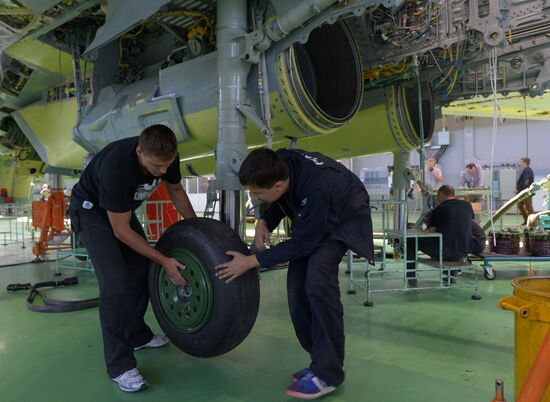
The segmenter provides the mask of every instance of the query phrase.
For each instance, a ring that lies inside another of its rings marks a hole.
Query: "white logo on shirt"
[[[153,182],[151,184],[147,183],[142,184],[137,187],[135,191],[134,198],[135,201],[143,201],[147,199],[156,189],[160,184],[162,180],[161,178],[155,178]]]
[[[310,160],[316,164],[316,165],[320,166],[324,164],[324,162],[319,161],[317,158],[310,155],[305,154],[304,157],[309,160]]]
[[[305,206],[306,205],[308,200],[307,197],[305,198],[301,201],[301,206]]]

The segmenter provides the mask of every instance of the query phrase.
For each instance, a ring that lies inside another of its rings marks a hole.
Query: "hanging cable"
[[[523,96],[524,106],[524,116],[525,120],[526,136],[526,151],[525,156],[528,157],[529,155],[529,140],[528,121],[526,107],[526,98],[527,97]]]
[[[493,245],[496,246],[496,239],[493,216],[494,208],[494,193],[493,186],[494,178],[493,180],[494,168],[494,151],[496,140],[498,122],[498,118],[497,81],[498,66],[497,49],[493,47],[489,61],[490,73],[490,81],[493,94],[493,121],[492,132],[491,147],[490,170],[490,215],[491,231],[493,239]]]
[[[264,125],[264,129],[262,131],[266,138],[267,148],[272,149],[273,137],[273,131],[271,127],[271,121],[272,117],[271,113],[269,96],[268,75],[265,53],[263,50],[260,55],[260,59],[258,65],[258,75],[257,80],[261,119]],[[251,11],[253,24],[253,28],[255,31],[257,26],[262,26],[265,18],[265,8],[257,15],[255,5],[253,1]]]

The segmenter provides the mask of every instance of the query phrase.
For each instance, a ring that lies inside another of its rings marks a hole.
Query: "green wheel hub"
[[[158,303],[161,308],[161,312],[172,326],[181,332],[192,333],[198,331],[209,321],[212,311],[214,302],[212,285],[208,269],[196,254],[186,249],[174,249],[167,253],[168,257],[174,258],[186,266],[186,270],[180,270],[181,275],[187,280],[188,285],[184,287],[174,285],[162,267],[157,264],[156,282]]]

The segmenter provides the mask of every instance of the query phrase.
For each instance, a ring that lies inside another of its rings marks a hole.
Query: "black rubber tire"
[[[492,274],[488,274],[490,273],[488,271],[484,269],[484,277],[488,280],[494,280],[496,277],[496,271],[493,269],[491,270]]]
[[[259,277],[257,269],[252,269],[231,283],[227,284],[215,276],[215,266],[232,258],[226,255],[226,250],[233,250],[249,255],[248,248],[231,228],[223,223],[209,218],[194,218],[178,222],[165,231],[157,243],[156,248],[163,253],[176,249],[186,249],[196,254],[208,270],[212,285],[214,304],[210,318],[205,325],[192,334],[174,328],[160,310],[158,288],[156,283],[157,271],[164,268],[156,264],[151,264],[149,272],[149,287],[152,307],[159,324],[172,343],[184,352],[197,357],[214,357],[230,351],[242,342],[250,332],[256,319],[259,307]]]

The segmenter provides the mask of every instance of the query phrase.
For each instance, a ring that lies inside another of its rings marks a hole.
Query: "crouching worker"
[[[113,142],[96,154],[73,189],[71,196],[70,209],[71,222],[74,232],[80,235],[91,258],[99,286],[99,315],[103,338],[104,356],[108,374],[124,392],[135,392],[147,389],[147,383],[137,369],[134,351],[143,348],[155,348],[167,345],[168,339],[163,335],[154,335],[143,319],[149,300],[147,276],[150,260],[162,265],[172,282],[177,285],[185,285],[186,281],[179,272],[185,268],[178,260],[163,255],[146,241],[143,229],[134,212],[156,189],[164,180],[174,205],[180,214],[186,218],[195,217],[195,212],[182,186],[176,138],[173,132],[165,125],[154,125],[147,128],[137,137],[128,138]]]
[[[300,344],[311,356],[310,366],[292,374],[292,383],[285,392],[290,396],[307,399],[315,399],[334,390],[344,379],[344,343],[343,308],[340,299],[338,276],[339,263],[349,248],[373,264],[372,226],[368,194],[360,180],[341,164],[319,153],[283,149],[276,152],[268,149],[257,149],[250,153],[243,163],[239,173],[240,182],[250,191],[253,198],[270,204],[256,225],[255,243],[257,254],[248,256],[230,250],[227,254],[233,256],[232,260],[217,267],[218,278],[230,282],[248,270],[259,266],[266,267],[289,261],[287,278],[288,302],[293,325]],[[270,234],[286,215],[293,221],[291,238],[268,249],[265,244]]]
[[[460,261],[467,257],[474,247],[476,253],[483,251],[485,239],[483,231],[474,221],[474,212],[470,203],[455,197],[455,189],[449,185],[442,185],[438,191],[437,196],[439,205],[431,211],[427,221],[427,232],[436,232],[441,233],[443,245],[443,261]],[[410,237],[407,241],[407,269],[410,270],[407,275],[409,285],[416,285],[417,281],[415,271],[415,239]],[[418,249],[434,259],[439,259],[439,239],[432,237],[418,238]],[[451,274],[455,274],[454,270]]]

